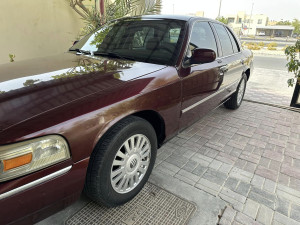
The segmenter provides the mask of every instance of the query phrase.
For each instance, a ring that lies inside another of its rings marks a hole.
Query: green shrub
[[[278,46],[277,43],[273,42],[270,43],[266,46],[271,47],[277,47]]]
[[[277,43],[273,42],[271,44],[270,42],[267,46],[267,49],[270,50],[277,50],[276,46],[277,48]]]
[[[262,48],[256,43],[249,43],[245,45],[247,46],[247,48],[251,50],[259,50]]]
[[[258,44],[260,47],[264,47],[265,46],[264,42],[259,42]]]

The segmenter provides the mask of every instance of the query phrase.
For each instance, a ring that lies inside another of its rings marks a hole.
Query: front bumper
[[[83,189],[85,180],[86,171],[88,164],[89,158],[86,159],[73,164],[70,160],[64,162],[29,175],[10,181],[0,184],[0,224],[6,224],[10,223],[19,224],[31,224],[39,221],[69,205],[79,197]]]

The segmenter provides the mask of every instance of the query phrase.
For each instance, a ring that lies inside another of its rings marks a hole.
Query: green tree
[[[300,20],[298,19],[294,19],[292,23],[292,27],[293,25],[295,29],[294,32],[295,33],[300,34]]]
[[[289,25],[293,24],[289,21],[287,20],[285,21],[280,21],[275,24],[277,25]]]
[[[294,46],[290,46],[286,48],[285,53],[285,54],[287,57],[288,62],[287,65],[288,71],[294,73],[294,78],[288,79],[287,84],[288,82],[288,86],[293,86],[295,83],[295,81],[299,83],[300,85],[300,40],[298,40]],[[298,59],[297,57],[298,54]]]
[[[115,1],[107,0],[100,0],[100,10],[96,10],[93,6],[90,10],[82,3],[86,0],[68,0],[70,5],[76,13],[78,13],[85,23],[85,27],[83,29],[81,36],[88,34],[107,22],[112,20],[127,16],[134,16],[152,14],[160,14],[162,5],[160,0],[149,1],[135,0],[113,0]]]
[[[216,18],[216,20],[225,24],[228,24],[228,18],[226,18],[222,16],[223,17],[220,17]]]

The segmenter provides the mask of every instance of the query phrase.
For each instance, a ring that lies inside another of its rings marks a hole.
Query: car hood
[[[160,70],[166,67],[166,66],[147,63],[108,58],[95,56],[79,55],[69,53],[65,53],[60,55],[5,64],[0,65],[0,132],[14,125],[55,108],[59,107],[87,96],[121,85],[125,85],[144,75]]]

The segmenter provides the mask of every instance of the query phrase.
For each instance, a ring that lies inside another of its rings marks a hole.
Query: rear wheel
[[[246,89],[247,77],[244,73],[242,77],[242,78],[235,93],[224,103],[224,106],[229,109],[235,109],[239,108],[243,100],[245,91]]]
[[[149,122],[143,119],[131,116],[121,121],[108,131],[97,145],[92,153],[86,177],[85,192],[91,199],[106,206],[111,207],[123,204],[132,199],[141,190],[148,179],[153,168],[156,156],[157,144],[157,140],[155,131]]]

